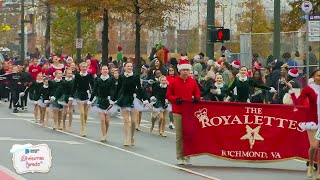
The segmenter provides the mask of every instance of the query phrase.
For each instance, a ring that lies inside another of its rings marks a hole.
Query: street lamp
[[[223,26],[222,24],[223,28],[225,24],[225,8],[227,8],[227,4],[218,3],[216,6],[216,7],[220,7],[222,11],[223,17]]]
[[[25,13],[24,8],[25,4],[25,0],[21,0],[21,32],[20,36],[21,40],[20,59],[20,63],[23,64],[26,53],[25,48],[26,47],[28,46],[25,44],[27,39],[25,32],[25,23],[29,23],[27,22],[33,23],[34,12],[34,8],[33,7],[28,10],[28,14],[30,19],[29,21],[25,20]]]

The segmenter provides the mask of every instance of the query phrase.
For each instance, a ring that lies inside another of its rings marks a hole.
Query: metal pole
[[[29,20],[32,22],[32,37],[34,35],[35,31],[35,24],[34,26],[35,21],[36,20],[34,20],[36,16],[35,11],[33,13],[35,14],[31,17],[34,18]],[[34,10],[35,4],[34,0],[32,0],[32,7]]]
[[[280,0],[274,0],[274,31],[273,38],[274,42],[273,47],[273,53],[274,59],[276,59],[280,60],[280,49],[281,51],[280,42],[280,9]]]
[[[206,43],[206,54],[210,59],[214,59],[214,43],[211,43],[210,41],[211,31],[215,26],[215,0],[207,0],[207,34],[206,38],[207,42]]]
[[[81,38],[81,15],[80,10],[78,10],[76,15],[77,17],[77,38]],[[81,61],[81,48],[77,48],[77,62],[80,63]]]
[[[23,63],[25,56],[25,38],[24,40],[25,36],[25,26],[24,22],[25,24],[24,17],[25,13],[24,10],[25,0],[21,0],[21,31],[20,36],[21,40],[20,49],[21,47],[20,52],[20,62],[18,63],[22,64],[23,64]]]
[[[201,36],[201,29],[200,14],[200,0],[198,0],[198,41],[199,45],[198,43],[198,48],[199,54],[202,50],[202,46],[201,48],[202,41]]]
[[[309,20],[309,13],[306,13],[306,64],[307,68],[306,66],[307,72],[307,82],[310,77],[310,66],[309,62],[310,64],[309,59],[309,26],[308,28]]]
[[[224,4],[222,4],[223,16],[223,28],[225,25],[225,8]]]

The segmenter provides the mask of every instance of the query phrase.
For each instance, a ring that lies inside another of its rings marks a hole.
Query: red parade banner
[[[256,161],[272,161],[294,159],[308,159],[309,142],[307,133],[298,126],[299,122],[304,122],[307,112],[305,107],[297,107],[286,105],[274,105],[264,104],[242,103],[212,102],[201,102],[197,103],[185,102],[182,105],[185,110],[182,115],[183,129],[183,136],[184,154],[187,156],[194,156],[208,154],[219,158],[233,160]]]

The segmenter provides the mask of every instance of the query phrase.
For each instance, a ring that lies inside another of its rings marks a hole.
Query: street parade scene
[[[300,180],[307,179],[320,180],[320,0],[314,0],[173,0],[169,1],[147,0],[0,0],[0,180],[41,180],[130,179],[139,180],[143,179],[230,180]]]

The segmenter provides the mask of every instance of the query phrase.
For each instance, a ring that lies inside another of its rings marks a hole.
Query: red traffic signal
[[[230,31],[229,29],[225,29],[222,28],[218,29],[213,29],[211,33],[211,42],[221,42],[225,41],[230,40]]]

